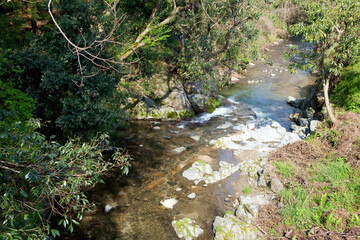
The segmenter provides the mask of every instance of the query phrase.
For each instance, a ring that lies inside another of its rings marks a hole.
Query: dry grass
[[[360,168],[360,146],[359,142],[360,134],[360,115],[355,113],[347,113],[337,116],[340,122],[334,128],[330,129],[325,126],[317,131],[316,137],[306,141],[300,141],[279,149],[269,157],[270,162],[281,162],[293,166],[293,174],[289,177],[282,176],[278,170],[277,174],[282,180],[287,189],[291,191],[296,187],[300,187],[307,192],[309,199],[327,193],[328,195],[347,187],[345,182],[343,186],[335,187],[332,181],[328,182],[314,181],[314,175],[323,170],[318,167],[327,165],[318,165],[322,162],[337,158],[345,159],[345,163],[349,165],[354,170]],[[360,227],[350,227],[347,224],[350,217],[349,211],[334,206],[334,211],[330,211],[326,210],[321,217],[325,219],[332,213],[334,219],[341,219],[334,229],[329,229],[315,225],[309,228],[303,230],[300,228],[292,226],[288,226],[284,224],[284,216],[280,214],[281,208],[277,205],[281,202],[273,202],[266,206],[262,207],[257,223],[261,228],[268,232],[267,239],[292,239],[295,235],[297,239],[357,239],[360,234]],[[318,207],[318,203],[310,202],[308,208]],[[354,206],[355,212],[352,214],[360,214],[359,206]],[[296,195],[292,198],[296,199]]]

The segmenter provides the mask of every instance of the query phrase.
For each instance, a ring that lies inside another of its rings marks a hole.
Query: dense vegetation
[[[0,24],[2,32],[0,36],[0,171],[1,214],[0,239],[52,239],[64,231],[71,231],[82,218],[83,211],[91,207],[85,192],[101,180],[101,176],[113,168],[122,168],[124,175],[128,172],[130,157],[120,149],[113,149],[106,132],[123,126],[127,119],[126,106],[132,106],[133,100],[146,96],[156,99],[156,78],[163,76],[179,79],[186,90],[200,92],[211,96],[216,95],[216,87],[226,84],[231,72],[243,69],[252,60],[261,56],[261,48],[267,42],[274,41],[277,36],[285,33],[276,31],[301,19],[302,14],[291,14],[298,1],[274,0],[270,1],[256,0],[194,0],[188,1],[176,0],[115,0],[32,0],[28,1],[1,1],[0,6]],[[343,68],[355,62],[359,49],[358,30],[359,2],[344,0],[337,5],[333,0],[329,6],[317,0],[309,5],[303,5],[307,18],[307,22],[291,28],[294,33],[304,36],[306,40],[315,43],[316,49],[306,58],[313,67],[320,66],[327,80],[341,75]],[[345,94],[352,94],[357,100],[358,94],[353,87],[345,88],[355,79],[352,86],[357,86],[358,78],[351,78],[359,65],[347,71],[335,91],[341,95],[334,96],[334,101],[343,103],[347,109],[358,110],[358,102],[343,98]],[[333,14],[325,14],[333,4]],[[194,90],[193,85],[202,86]],[[326,25],[316,25],[320,21]]]
[[[303,37],[307,43],[312,43],[313,48],[300,52],[295,47],[294,52],[293,63],[292,67],[315,70],[320,73],[324,92],[326,107],[331,121],[336,125],[336,119],[331,109],[328,94],[330,85],[334,86],[341,76],[344,68],[358,61],[360,53],[360,30],[359,26],[360,20],[360,2],[351,0],[333,1],[305,1],[301,4],[306,14],[306,21],[301,22],[290,27],[290,32],[296,35]],[[299,53],[301,58],[297,57]]]
[[[360,63],[356,64],[348,67],[344,72],[342,77],[337,85],[334,90],[332,96],[334,103],[343,108],[347,111],[351,111],[356,112],[360,114]]]
[[[196,82],[202,86],[196,90],[209,95],[214,94],[215,85],[223,85],[219,71],[228,72],[244,68],[250,60],[260,56],[260,44],[276,38],[274,32],[257,27],[260,16],[272,18],[277,25],[286,26],[284,14],[278,14],[277,10],[290,3],[281,1],[240,0],[212,1],[145,1],[59,0],[53,1],[35,0],[31,1],[1,1],[0,6],[0,23],[2,31],[0,38],[0,105],[0,144],[1,215],[0,238],[5,239],[51,239],[66,231],[72,231],[75,225],[81,220],[83,212],[92,206],[87,199],[86,190],[101,181],[101,176],[113,168],[122,168],[125,175],[128,171],[130,157],[120,149],[111,149],[106,132],[123,126],[128,117],[124,110],[134,99],[144,96],[156,97],[153,90],[156,86],[153,80],[158,74],[178,78],[187,89]],[[227,74],[221,74],[225,79]]]
[[[273,154],[270,158],[285,186],[284,190],[279,193],[278,206],[271,205],[267,206],[268,214],[264,214],[260,219],[271,237],[285,237],[289,239],[358,239],[360,232],[360,164],[360,116],[355,113],[360,113],[359,95],[360,91],[360,73],[359,69],[360,33],[360,5],[358,1],[345,0],[343,1],[305,1],[301,4],[306,15],[306,21],[293,25],[289,28],[290,32],[303,37],[307,44],[312,43],[311,47],[301,52],[294,48],[291,57],[294,68],[309,69],[319,73],[321,83],[324,90],[329,117],[316,132],[305,141],[286,146]],[[335,105],[331,106],[327,95],[329,90],[331,94],[330,99]],[[335,113],[331,111],[335,106]]]

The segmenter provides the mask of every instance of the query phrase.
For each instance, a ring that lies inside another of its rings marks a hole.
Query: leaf
[[[61,236],[60,235],[59,231],[55,229],[51,229],[51,233],[54,238],[57,236]]]
[[[79,222],[75,220],[72,220],[73,223],[77,225],[79,225]]]

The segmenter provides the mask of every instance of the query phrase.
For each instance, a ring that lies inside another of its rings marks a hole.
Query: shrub
[[[122,169],[123,174],[128,174],[129,162],[130,158],[119,149],[115,150],[111,159],[106,159],[102,154],[107,145],[107,135],[103,134],[86,143],[82,143],[78,139],[70,140],[63,145],[53,141],[47,141],[43,135],[34,130],[41,126],[39,121],[32,119],[24,126],[15,123],[7,125],[0,134],[0,166],[2,170],[0,174],[1,218],[0,239],[49,239],[49,236],[57,237],[62,229],[72,232],[74,227],[82,218],[83,212],[92,206],[84,192],[89,188],[102,181],[100,177],[116,166]],[[58,228],[49,224],[50,216],[60,219]]]
[[[5,122],[25,121],[33,117],[33,113],[35,109],[35,102],[32,98],[28,97],[25,93],[15,88],[14,81],[18,79],[20,74],[22,73],[22,69],[10,59],[5,56],[11,52],[7,50],[5,52],[0,48],[0,93],[1,91],[0,100],[0,121],[1,119],[0,127]]]

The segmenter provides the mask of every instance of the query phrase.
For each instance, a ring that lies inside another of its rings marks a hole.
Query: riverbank
[[[269,161],[275,166],[276,172],[285,187],[283,191],[278,193],[276,200],[263,207],[256,224],[266,230],[266,239],[280,238],[291,239],[357,239],[360,235],[360,191],[360,123],[359,106],[357,98],[360,79],[358,63],[346,69],[343,77],[333,91],[331,98],[336,103],[335,110],[338,123],[331,127],[328,119],[322,122],[320,128],[305,140],[279,149],[270,156]]]
[[[360,204],[359,182],[360,178],[360,114],[344,112],[337,115],[339,122],[334,128],[330,128],[325,121],[321,127],[305,141],[301,141],[284,147],[271,154],[269,160],[275,167],[277,175],[280,177],[285,189],[278,193],[276,200],[261,209],[257,223],[266,233],[266,240],[275,237],[284,237],[288,239],[356,239],[360,234],[359,208]]]

